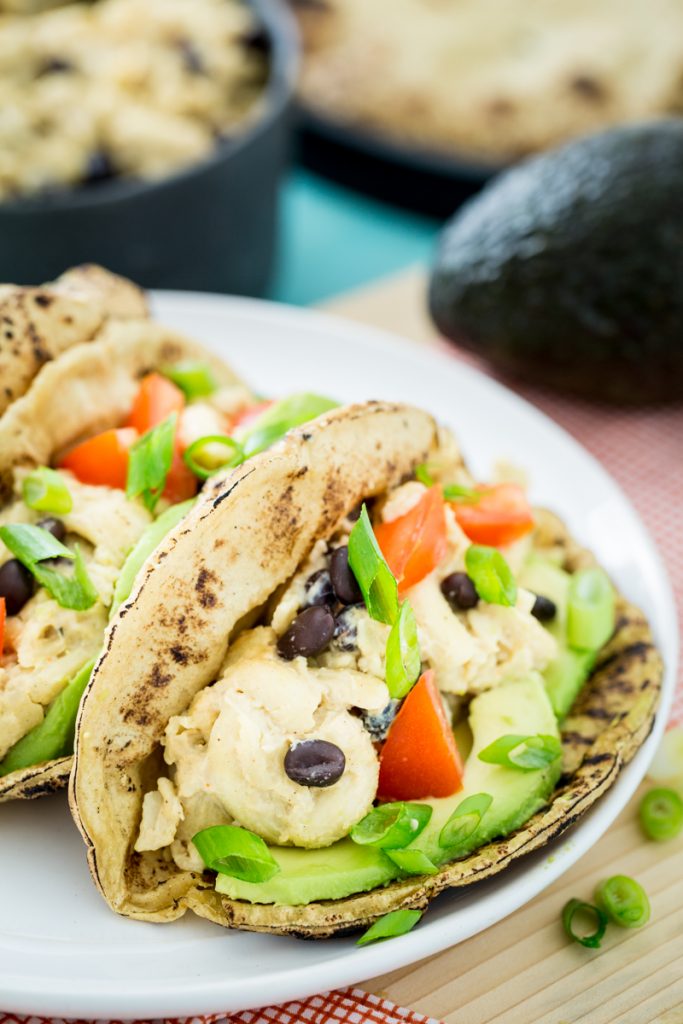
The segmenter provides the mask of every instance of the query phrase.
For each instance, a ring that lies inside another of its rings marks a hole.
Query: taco
[[[171,526],[188,510],[201,482],[183,458],[182,451],[199,437],[228,433],[229,424],[255,402],[250,392],[222,361],[198,345],[150,321],[132,320],[106,323],[96,345],[80,344],[45,366],[24,395],[15,401],[0,419],[0,663],[0,800],[35,797],[66,784],[70,768],[76,707],[96,656],[99,652],[110,613],[130,588],[137,570]]]
[[[24,394],[43,365],[76,345],[94,340],[109,320],[141,319],[147,316],[147,304],[143,291],[131,282],[96,265],[83,265],[68,270],[53,282],[42,286],[26,287],[11,285],[0,286],[0,319],[2,326],[0,333],[0,415],[15,400]]]
[[[647,623],[549,512],[532,511],[517,484],[482,485],[471,479],[453,439],[424,412],[401,405],[370,403],[329,412],[238,469],[208,482],[200,501],[153,556],[111,625],[79,712],[69,805],[85,840],[94,881],[114,911],[141,920],[170,921],[190,910],[223,926],[320,938],[367,925],[392,910],[424,907],[437,893],[491,876],[566,829],[608,788],[645,738],[653,722],[663,669]]]

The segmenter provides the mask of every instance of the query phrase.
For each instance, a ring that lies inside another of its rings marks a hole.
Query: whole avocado
[[[429,304],[436,325],[445,336],[489,359],[496,367],[529,380],[593,398],[619,402],[646,402],[683,399],[683,120],[670,118],[609,130],[579,140],[504,172],[456,214],[444,229],[430,283]]]

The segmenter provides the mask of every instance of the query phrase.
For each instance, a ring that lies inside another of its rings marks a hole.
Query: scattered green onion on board
[[[348,555],[349,565],[357,581],[363,596],[366,607],[371,618],[392,625],[396,620],[399,612],[397,583],[382,554],[374,534],[366,508],[363,504],[360,516],[350,533],[348,544]]]
[[[421,656],[416,621],[410,603],[406,601],[401,606],[398,616],[391,629],[386,643],[385,679],[391,699],[399,699],[405,697],[419,677],[421,670]]]
[[[208,435],[194,441],[183,453],[184,462],[193,473],[200,479],[207,479],[221,470],[239,465],[245,458],[240,444],[232,438],[225,435]]]
[[[357,941],[356,945],[363,946],[376,941],[381,941],[400,936],[409,932],[419,921],[422,915],[422,911],[407,909],[400,909],[389,913],[379,919],[365,931]]]
[[[660,842],[673,839],[683,831],[683,801],[676,791],[665,787],[658,787],[650,790],[642,799],[639,806],[639,817],[642,829],[649,839]]]
[[[58,515],[68,514],[72,510],[73,502],[66,482],[60,473],[48,467],[40,467],[28,474],[24,479],[22,485],[22,496],[27,507],[37,511],[48,512]]]
[[[480,825],[483,817],[491,805],[493,798],[489,793],[478,793],[466,798],[458,805],[441,830],[439,837],[439,845],[443,848],[454,848],[467,840],[476,832]]]
[[[605,572],[596,566],[578,571],[572,575],[569,586],[567,612],[567,639],[570,646],[578,649],[596,650],[602,647],[609,639],[614,631],[615,619],[615,597],[613,588]]]
[[[599,948],[606,931],[608,920],[607,916],[601,908],[577,899],[570,899],[564,907],[562,913],[562,922],[565,932],[569,938],[588,948]],[[576,930],[574,920],[577,915],[583,920],[589,919],[595,930],[587,933]]]
[[[359,845],[365,845],[385,849],[400,849],[409,845],[425,828],[432,816],[432,808],[429,804],[398,802],[382,804],[372,810],[351,829],[350,838]]]
[[[204,862],[209,869],[244,881],[256,883],[266,882],[279,873],[281,869],[262,838],[249,830],[235,826],[211,826],[194,835],[192,840]]]
[[[646,924],[650,917],[650,904],[646,893],[642,887],[636,880],[624,875],[615,875],[604,881],[596,888],[595,895],[596,904],[616,924],[625,928],[638,928]]]
[[[303,393],[290,396],[276,403],[262,413],[241,440],[246,459],[268,448],[285,435],[289,430],[312,420],[335,407],[339,404],[326,397],[310,393]]]
[[[528,736],[512,734],[507,734],[494,741],[479,752],[478,757],[482,762],[529,771],[539,770],[546,767],[562,754],[561,742],[556,736],[540,734]]]
[[[184,360],[162,369],[161,373],[182,390],[188,402],[213,394],[218,386],[213,372],[210,366],[204,362],[191,360]]]
[[[88,575],[84,560],[78,546],[73,552],[58,540],[46,529],[28,524],[13,524],[0,527],[0,539],[10,551],[31,573],[39,584],[44,587],[61,607],[76,610],[85,610],[93,606],[98,598],[98,594]],[[52,559],[66,559],[73,563],[73,576],[66,576],[50,563]]]
[[[129,461],[126,486],[126,496],[130,498],[141,497],[145,506],[150,512],[154,511],[164,489],[167,476],[172,464],[175,440],[177,413],[172,413],[169,417],[146,433],[132,445],[129,451]]]
[[[517,598],[517,587],[513,573],[503,556],[496,548],[480,545],[471,545],[467,550],[465,556],[466,571],[473,583],[479,597],[485,602],[507,606],[514,606]]]

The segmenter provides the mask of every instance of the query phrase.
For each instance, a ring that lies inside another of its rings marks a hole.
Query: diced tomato
[[[103,432],[74,447],[60,462],[59,466],[70,471],[83,483],[125,489],[128,468],[129,450],[138,438],[138,432],[130,426]]]
[[[427,670],[420,678],[406,698],[389,730],[388,735],[380,754],[378,797],[382,800],[414,800],[432,797],[437,798],[450,796],[461,788],[463,771],[462,761],[435,682],[433,670]]]
[[[404,592],[428,575],[444,558],[447,546],[444,504],[441,487],[437,485],[430,488],[417,503],[404,515],[390,522],[375,525],[375,535],[382,552],[399,585],[399,591]]]
[[[478,501],[471,503],[455,502],[451,504],[457,521],[467,537],[475,543],[499,547],[512,543],[530,532],[534,525],[532,510],[521,487],[514,483],[502,483],[497,485],[478,488],[481,495]]]
[[[270,407],[275,404],[275,400],[266,400],[247,406],[238,412],[232,419],[230,425],[231,432],[238,428],[243,429],[247,428],[263,413]]]
[[[176,438],[173,459],[166,481],[163,497],[174,504],[194,497],[197,492],[198,484],[197,479],[183,460],[181,446]]]
[[[4,649],[4,639],[6,615],[6,602],[5,597],[0,597],[0,656]]]
[[[126,425],[134,428],[142,435],[165,420],[174,412],[180,413],[185,404],[185,398],[182,391],[171,381],[158,373],[150,373],[142,379],[137,395],[134,400]]]

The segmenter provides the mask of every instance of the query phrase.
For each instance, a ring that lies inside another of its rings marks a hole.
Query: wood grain
[[[663,845],[645,841],[637,824],[636,808],[645,784],[601,841],[565,875],[514,915],[450,950],[422,962],[365,983],[365,989],[452,1024],[683,1024],[683,838]],[[634,876],[645,886],[652,903],[652,921],[639,932],[610,928],[601,949],[592,951],[568,942],[559,921],[563,904],[573,896],[590,899],[596,883],[615,872]],[[424,311],[425,280],[422,271],[414,269],[326,305],[328,309],[341,316],[393,330],[420,343],[439,344]]]

